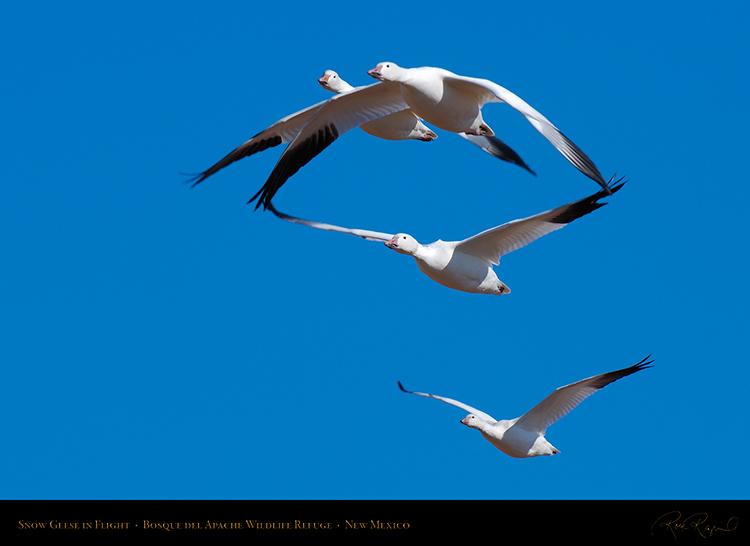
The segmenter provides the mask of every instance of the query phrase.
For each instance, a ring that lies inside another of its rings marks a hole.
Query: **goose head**
[[[393,62],[381,62],[374,68],[368,71],[369,75],[381,81],[397,81],[404,70]]]
[[[399,253],[404,254],[413,255],[420,246],[416,239],[409,235],[404,233],[400,233],[395,235],[392,239],[383,244],[389,248]]]
[[[352,87],[340,77],[337,72],[330,70],[326,70],[323,76],[318,79],[319,84],[325,89],[337,93],[345,92]]]
[[[459,422],[469,427],[479,429],[480,427],[481,420],[473,414],[469,414],[463,419]]]

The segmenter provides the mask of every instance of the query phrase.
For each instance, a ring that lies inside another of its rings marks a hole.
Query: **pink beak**
[[[329,78],[329,74],[328,76],[327,74],[318,79],[318,80],[321,85],[327,85],[327,84]]]
[[[375,67],[375,68],[368,71],[368,75],[372,76],[372,77],[377,79],[380,80],[382,75],[381,74],[379,69],[381,65],[379,65]]]
[[[388,248],[394,249],[398,248],[397,239],[395,236],[393,239],[384,243]]]

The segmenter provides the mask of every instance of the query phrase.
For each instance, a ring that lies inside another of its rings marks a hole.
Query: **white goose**
[[[607,192],[607,184],[595,164],[571,141],[566,137],[544,116],[510,91],[488,80],[459,76],[443,69],[430,67],[403,69],[392,63],[382,63],[367,73],[380,80],[381,84],[362,87],[335,96],[317,110],[297,136],[287,147],[263,186],[249,201],[258,200],[256,209],[262,205],[267,208],[276,192],[291,176],[345,132],[380,117],[409,108],[424,121],[445,130],[479,136],[493,136],[494,133],[482,119],[481,107],[488,102],[504,102],[518,111],[569,161],[584,174],[594,180]]]
[[[432,131],[410,110],[402,110],[392,114],[381,117],[360,125],[360,129],[373,136],[388,140],[403,140],[408,139],[433,140],[437,138],[436,134]],[[536,174],[521,158],[516,152],[496,136],[488,136],[468,135],[460,131],[458,135],[487,153],[502,160],[515,164],[527,170],[532,174]],[[338,94],[351,92],[356,89],[340,77],[338,73],[332,70],[326,70],[324,74],[318,81],[323,88]]]
[[[472,135],[492,136],[495,132],[484,122],[481,111],[484,105],[491,102],[505,103],[519,112],[546,138],[552,143],[559,152],[579,170],[594,180],[606,190],[606,182],[593,162],[571,141],[566,137],[544,116],[515,94],[490,80],[461,76],[440,68],[426,67],[407,69],[390,62],[382,62],[367,73],[382,82],[391,82],[399,84],[402,96],[417,116],[443,130]]]
[[[621,178],[603,190],[581,200],[523,219],[515,220],[480,233],[462,241],[437,241],[423,246],[412,236],[404,233],[392,234],[367,230],[347,228],[291,216],[280,212],[269,202],[268,207],[275,215],[286,221],[324,230],[350,234],[369,240],[384,242],[386,246],[401,254],[413,256],[419,269],[433,280],[447,287],[464,292],[498,295],[510,293],[510,288],[498,279],[492,265],[498,265],[501,257],[530,243],[605,205],[598,200],[618,191],[625,184]]]
[[[619,379],[649,367],[653,360],[647,361],[650,355],[636,364],[627,368],[598,375],[558,388],[537,405],[520,417],[508,420],[497,420],[485,413],[461,402],[448,398],[431,394],[409,391],[405,389],[399,380],[398,385],[403,392],[435,399],[460,408],[470,413],[460,422],[468,427],[478,429],[484,438],[503,453],[516,458],[526,458],[561,453],[545,439],[546,429],[571,411],[586,398],[598,390]]]

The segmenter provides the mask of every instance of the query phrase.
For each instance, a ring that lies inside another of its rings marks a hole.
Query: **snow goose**
[[[436,395],[406,390],[399,380],[398,385],[403,392],[435,399],[460,408],[470,413],[459,422],[469,427],[479,430],[484,438],[503,453],[516,458],[526,458],[561,453],[545,439],[546,429],[571,411],[586,398],[598,390],[619,379],[650,367],[653,360],[648,360],[650,355],[638,363],[627,368],[598,375],[558,388],[537,405],[520,417],[508,420],[497,420],[485,413],[459,401]]]
[[[581,150],[540,113],[510,91],[488,80],[458,76],[445,70],[429,67],[410,69],[403,69],[392,63],[382,63],[367,73],[380,80],[380,84],[355,88],[349,92],[338,94],[315,111],[298,135],[290,142],[263,186],[248,202],[258,201],[255,208],[267,208],[279,188],[301,168],[347,131],[380,117],[409,108],[424,121],[447,131],[485,137],[493,136],[494,132],[483,122],[480,109],[486,102],[504,102],[523,114],[531,124],[547,138],[576,168],[599,184],[607,192],[607,184],[596,166]]]
[[[585,175],[593,179],[606,191],[607,184],[596,166],[575,144],[566,137],[544,116],[515,94],[490,80],[461,76],[440,68],[426,67],[406,69],[391,62],[382,62],[367,73],[380,81],[399,84],[402,96],[417,116],[443,130],[472,135],[492,136],[495,132],[484,122],[481,110],[484,105],[491,102],[505,103],[521,113],[544,137],[548,139],[563,156]]]
[[[437,139],[437,135],[426,126],[422,122],[411,110],[401,110],[401,111],[379,118],[361,125],[360,129],[371,135],[388,140],[403,140],[408,139],[431,140]],[[475,145],[487,153],[500,159],[517,165],[527,170],[532,174],[536,174],[521,158],[516,152],[496,136],[488,136],[468,135],[460,131],[458,135]],[[341,78],[339,74],[332,70],[326,70],[324,74],[318,81],[323,88],[338,94],[352,91],[356,89]]]
[[[419,244],[413,236],[404,233],[392,234],[367,230],[352,229],[294,217],[280,212],[269,202],[268,207],[275,215],[286,221],[324,230],[346,233],[370,240],[384,242],[386,246],[402,254],[413,256],[419,269],[433,280],[447,287],[464,292],[499,295],[510,293],[510,289],[496,275],[492,265],[499,265],[500,257],[524,246],[545,235],[563,227],[574,220],[592,212],[606,204],[597,201],[618,191],[625,183],[620,179],[613,183],[614,176],[606,189],[578,201],[523,219],[515,220],[487,230],[462,241],[438,241],[424,245]]]

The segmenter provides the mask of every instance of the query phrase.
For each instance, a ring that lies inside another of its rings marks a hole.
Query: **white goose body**
[[[525,458],[554,455],[561,452],[545,439],[546,429],[573,409],[594,392],[619,379],[650,367],[651,362],[647,357],[630,367],[587,378],[558,388],[521,417],[508,420],[497,420],[488,414],[459,401],[442,396],[406,390],[399,381],[399,388],[404,392],[438,400],[470,412],[460,423],[469,427],[479,430],[483,437],[503,453],[515,458]]]
[[[460,242],[439,240],[422,246],[414,241],[418,246],[416,250],[412,252],[403,252],[413,256],[419,269],[430,278],[440,284],[459,291],[498,295],[509,294],[510,290],[497,276],[490,262],[480,257],[462,252],[459,248]],[[398,234],[385,245],[398,252],[400,244],[402,249],[404,237],[410,237],[405,234]]]
[[[450,132],[492,136],[494,132],[482,120],[481,105],[471,94],[463,92],[445,80],[451,73],[443,69],[428,67],[405,69],[399,67],[389,71],[383,68],[381,74],[389,74],[380,78],[399,83],[402,95],[411,108],[416,114],[439,128]],[[379,66],[387,65],[396,66],[392,63],[383,63]]]
[[[468,415],[461,423],[480,431],[483,437],[495,447],[507,455],[516,458],[527,458],[541,456],[548,456],[561,452],[547,441],[545,437],[537,432],[533,432],[520,427],[514,426],[519,419],[503,420],[492,423],[478,419],[470,419]]]

